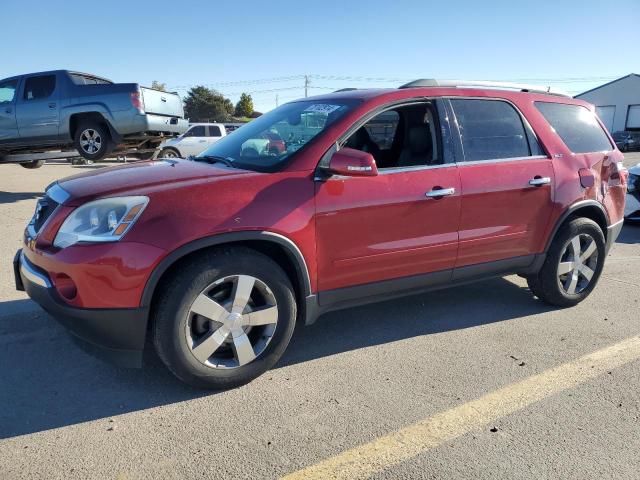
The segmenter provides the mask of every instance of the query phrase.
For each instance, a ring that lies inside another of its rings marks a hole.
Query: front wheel
[[[575,218],[562,227],[551,244],[546,260],[538,274],[527,278],[528,284],[532,292],[543,301],[554,306],[567,307],[575,305],[585,299],[595,287],[602,271],[606,255],[604,234],[597,223],[587,218]]]
[[[236,387],[249,382],[272,367],[284,353],[295,328],[296,304],[291,283],[281,268],[269,258],[253,250],[245,248],[229,248],[204,253],[195,256],[180,267],[160,290],[153,320],[155,346],[160,358],[177,377],[190,385],[202,388],[222,389]]]
[[[158,158],[181,158],[181,156],[179,152],[173,148],[163,148],[158,156]]]

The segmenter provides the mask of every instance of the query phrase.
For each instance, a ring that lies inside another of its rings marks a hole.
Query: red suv
[[[622,227],[627,173],[621,164],[622,156],[588,103],[544,90],[512,85],[484,85],[421,80],[396,89],[344,91],[288,103],[260,117],[210,147],[193,161],[168,159],[103,169],[65,179],[49,186],[25,232],[24,246],[14,260],[16,283],[95,352],[124,365],[140,366],[145,338],[150,334],[161,359],[183,381],[202,387],[226,388],[246,383],[273,366],[287,348],[297,319],[308,324],[330,310],[512,273],[525,277],[534,296],[560,308],[575,305],[589,295],[598,281],[608,251]],[[246,147],[270,132],[286,140],[286,148],[256,152]]]

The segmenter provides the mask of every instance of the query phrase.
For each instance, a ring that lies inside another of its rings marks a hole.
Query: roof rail
[[[358,90],[358,88],[350,87],[346,87],[348,88],[342,88],[334,91],[333,93],[343,92],[352,91]]]
[[[400,86],[401,89],[409,88],[430,87],[474,88],[475,87],[483,88],[506,89],[527,92],[547,94],[567,97],[571,97],[569,94],[561,90],[554,89],[549,86],[542,86],[505,82],[483,81],[453,80],[423,79],[419,79]]]

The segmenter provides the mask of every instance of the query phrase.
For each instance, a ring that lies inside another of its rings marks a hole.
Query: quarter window
[[[25,83],[24,96],[23,95],[24,100],[28,100],[45,99],[51,96],[55,89],[56,81],[55,75],[45,75],[43,76],[37,76],[28,78]]]
[[[476,161],[525,157],[531,155],[528,139],[520,114],[507,102],[496,100],[466,99],[452,99],[451,103],[458,123],[466,161]]]
[[[0,103],[8,103],[13,102],[15,95],[15,91],[17,87],[17,80],[10,80],[0,84]]]
[[[544,102],[535,102],[535,105],[568,148],[574,153],[586,153],[612,150],[612,146],[606,134],[598,122],[594,113],[585,107],[578,105]]]

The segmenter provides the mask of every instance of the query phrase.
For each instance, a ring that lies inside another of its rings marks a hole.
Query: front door
[[[15,104],[14,102],[18,85],[18,79],[10,79],[0,83],[0,144],[8,144],[17,142],[18,133],[15,112]]]
[[[456,118],[464,156],[459,165],[461,192],[460,242],[456,266],[460,267],[518,257],[526,257],[537,252],[553,209],[553,194],[554,172],[551,158],[544,154],[530,128],[513,105],[505,101],[492,99],[465,99],[460,98],[450,100]],[[524,264],[529,260],[522,258]]]
[[[23,86],[16,104],[16,117],[21,143],[36,144],[44,144],[57,142],[59,130],[59,108],[58,101],[60,88],[57,84],[55,74],[30,76],[23,80]]]
[[[318,287],[321,292],[394,279],[399,279],[398,288],[416,286],[401,282],[411,281],[413,276],[430,273],[440,282],[449,281],[455,261],[458,243],[458,223],[460,212],[460,185],[458,167],[444,159],[436,103],[423,102],[407,106],[395,107],[372,118],[351,136],[343,145],[371,153],[378,163],[379,175],[371,177],[358,177],[332,176],[316,184]]]
[[[209,145],[206,132],[204,125],[194,125],[184,134],[179,143],[179,147],[181,154],[185,157],[192,155],[197,155],[206,149]]]

